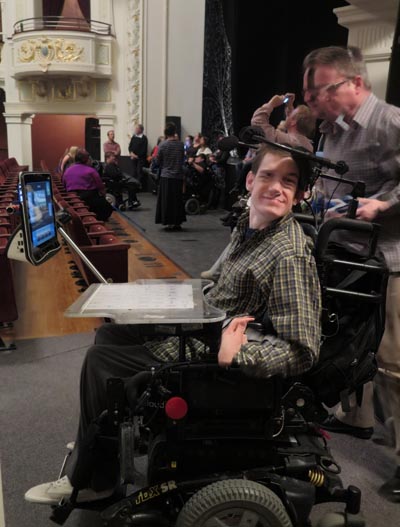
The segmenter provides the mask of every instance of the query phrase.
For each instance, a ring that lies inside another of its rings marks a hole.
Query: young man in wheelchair
[[[303,161],[294,159],[286,152],[268,147],[262,147],[254,160],[252,169],[247,178],[247,187],[251,194],[251,207],[241,218],[218,282],[207,294],[207,302],[224,311],[232,320],[222,334],[217,363],[223,368],[235,363],[248,375],[267,378],[277,375],[285,377],[297,376],[310,368],[318,358],[320,339],[320,287],[315,263],[308,240],[291,213],[292,208],[302,197],[307,184],[309,166]],[[107,407],[106,383],[110,377],[127,379],[153,365],[157,367],[164,362],[176,361],[178,357],[178,341],[176,337],[147,339],[143,337],[134,325],[106,324],[97,331],[95,345],[88,350],[81,372],[81,412],[79,429],[75,446],[62,479],[31,488],[25,495],[26,500],[38,503],[55,504],[72,494],[71,480],[76,480],[76,473],[83,470],[77,462],[79,451],[87,440],[89,426]],[[77,501],[90,501],[110,496],[118,482],[118,461],[115,451],[97,452],[95,467],[91,474],[86,474],[87,488],[79,492]],[[273,327],[271,334],[258,335],[254,340],[246,337],[246,327],[253,319],[260,320],[266,312]],[[193,358],[204,352],[204,343],[189,337],[186,347]]]
[[[106,186],[108,192],[115,195],[116,201],[116,207],[119,208],[124,205],[123,192],[126,191],[128,195],[128,205],[129,211],[139,207],[141,203],[138,200],[136,192],[140,187],[140,182],[129,176],[123,173],[118,165],[117,158],[114,152],[109,151],[105,153],[105,165],[104,163],[102,178]]]

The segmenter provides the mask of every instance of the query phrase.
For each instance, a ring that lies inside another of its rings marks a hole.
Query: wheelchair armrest
[[[345,230],[349,232],[369,233],[371,242],[370,250],[370,254],[374,254],[376,247],[377,239],[380,227],[376,224],[364,221],[345,218],[334,218],[329,220],[322,225],[318,233],[316,248],[316,258],[319,262],[324,256],[329,243],[331,234],[336,230]]]

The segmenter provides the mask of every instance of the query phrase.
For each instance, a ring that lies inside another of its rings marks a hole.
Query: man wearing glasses
[[[390,273],[387,291],[385,332],[377,355],[379,366],[388,374],[383,376],[384,411],[393,416],[396,442],[396,453],[400,456],[400,204],[400,109],[378,99],[372,92],[361,50],[354,47],[344,48],[332,46],[312,51],[303,61],[303,91],[304,99],[316,118],[324,119],[321,127],[324,156],[336,160],[344,160],[350,169],[345,178],[366,182],[366,198],[360,198],[360,206],[357,211],[357,218],[367,221],[375,221],[381,225],[379,247],[385,257]],[[346,414],[339,410],[323,423],[324,428],[366,439],[370,438],[373,432],[374,416],[371,382],[365,386],[361,407],[353,400],[352,411]],[[340,198],[351,191],[351,186],[333,181],[323,180],[320,185],[325,199]],[[392,501],[400,501],[400,460],[395,476],[381,487],[380,493]]]

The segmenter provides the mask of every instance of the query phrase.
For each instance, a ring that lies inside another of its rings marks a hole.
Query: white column
[[[194,133],[201,130],[202,110],[204,36],[205,14],[205,0],[190,2],[186,0],[151,0],[144,3],[143,30],[143,94],[143,120],[149,140],[153,144],[163,132],[166,115],[180,116],[182,124],[182,136],[188,133]]]
[[[340,8],[334,9],[334,13],[337,15],[339,24],[349,29],[348,44],[356,46],[362,50],[374,93],[381,99],[385,98],[388,74],[399,0],[359,0],[349,0],[352,5]]]
[[[196,0],[196,2],[189,2],[185,0],[169,0],[168,25],[167,81],[167,115],[180,116],[182,125],[182,137],[201,131],[202,117],[203,82],[204,48],[205,14],[205,0]]]
[[[156,142],[158,136],[162,135],[165,127],[165,117],[167,114],[167,67],[168,45],[168,16],[169,0],[152,0],[154,1],[144,3],[143,33],[143,91],[144,95],[143,106],[143,122],[145,126],[145,132],[152,147]]]
[[[15,157],[19,164],[23,165],[27,165],[32,169],[32,142],[31,137],[32,115],[27,115],[4,113],[4,115],[7,127],[8,153],[8,157]]]

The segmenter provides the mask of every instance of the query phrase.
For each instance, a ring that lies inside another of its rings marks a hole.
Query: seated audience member
[[[103,168],[103,181],[108,185],[112,185],[117,192],[117,208],[122,202],[122,193],[125,189],[128,194],[128,208],[131,210],[140,206],[141,204],[136,195],[136,191],[140,185],[138,181],[133,178],[123,173],[118,165],[115,154],[112,152],[105,152],[105,164]]]
[[[240,171],[232,191],[236,191],[241,194],[246,192],[246,181],[247,175],[251,169],[252,163],[257,151],[256,148],[249,148],[244,158],[242,163],[239,165]]]
[[[306,186],[308,166],[303,162],[295,161],[288,153],[268,147],[260,150],[253,163],[253,170],[248,174],[247,186],[252,196],[250,208],[240,219],[229,253],[225,259],[219,281],[207,294],[207,301],[212,305],[224,310],[232,320],[222,334],[218,360],[221,367],[228,367],[234,363],[249,375],[267,378],[277,375],[285,377],[298,376],[310,368],[318,358],[320,335],[320,288],[315,263],[306,237],[291,213],[292,206],[302,197]],[[156,366],[166,361],[178,360],[178,337],[143,339],[133,325],[106,324],[97,331],[95,343],[88,351],[82,368],[80,393],[81,401],[81,414],[78,434],[74,449],[66,468],[67,475],[61,480],[36,486],[24,495],[27,501],[51,504],[69,496],[72,490],[70,479],[74,480],[77,468],[76,461],[90,423],[106,408],[106,382],[109,377],[129,378],[150,365]],[[78,493],[78,499],[93,500],[112,494],[118,479],[118,462],[115,452],[94,449],[95,463],[92,472],[85,474],[88,488]],[[275,335],[259,334],[255,340],[245,334],[248,321],[261,319],[266,312],[275,330]],[[193,357],[201,357],[206,345],[198,340],[189,337],[187,344]]]
[[[251,125],[260,127],[263,129],[266,139],[274,142],[287,144],[293,147],[302,147],[311,152],[313,151],[313,144],[311,140],[315,131],[316,120],[311,111],[307,106],[301,105],[293,110],[294,94],[287,94],[285,95],[275,95],[266,103],[255,111],[251,120]],[[274,109],[284,104],[285,97],[290,97],[285,109],[286,115],[285,128],[286,126],[286,132],[274,127],[269,121],[270,115]]]
[[[63,173],[64,175],[65,170],[70,166],[75,163],[75,157],[77,152],[79,148],[78,146],[72,146],[68,149],[66,149],[60,161],[59,165],[59,169],[62,175]]]
[[[194,138],[192,135],[188,135],[185,137],[184,146],[185,154],[185,158],[186,162],[189,158],[193,158],[197,152],[197,149],[193,146]]]
[[[207,204],[213,183],[210,171],[209,171],[205,154],[198,154],[194,159],[190,159],[186,168],[185,175],[186,191],[198,195],[199,199],[202,204]]]
[[[115,156],[117,160],[121,154],[121,148],[119,144],[114,140],[115,136],[115,134],[114,130],[109,130],[107,133],[108,140],[103,144],[103,151],[105,155],[108,152],[112,152]]]
[[[209,146],[209,138],[203,135],[201,135],[199,141],[199,147],[195,155],[204,154],[207,156],[213,153]]]
[[[198,132],[194,137],[193,139],[192,146],[187,153],[187,158],[195,157],[199,148],[200,148],[200,140],[202,136],[202,134]]]
[[[78,149],[75,158],[75,164],[71,166],[65,171],[63,179],[65,188],[69,192],[75,192],[88,206],[90,211],[94,212],[98,220],[104,221],[107,220],[113,211],[112,207],[105,198],[105,186],[98,173],[93,167],[89,166],[90,156],[86,150],[82,149]]]

